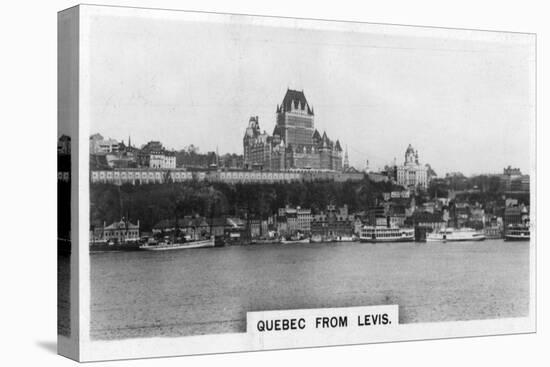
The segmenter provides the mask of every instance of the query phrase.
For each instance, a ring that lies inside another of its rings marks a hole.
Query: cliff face
[[[363,181],[345,182],[323,181],[263,184],[239,184],[233,185],[221,183],[193,182],[186,184],[127,185],[119,186],[104,184],[92,184],[90,189],[91,211],[91,225],[100,225],[105,221],[109,223],[120,220],[122,216],[134,222],[140,221],[142,231],[150,231],[153,226],[162,220],[171,218],[197,215],[209,218],[227,215],[244,217],[248,215],[265,218],[276,214],[278,209],[286,205],[299,206],[317,211],[323,210],[329,204],[340,206],[347,205],[351,212],[364,210],[375,203],[376,198],[382,197],[382,193],[392,189],[390,183],[375,183],[365,179]]]

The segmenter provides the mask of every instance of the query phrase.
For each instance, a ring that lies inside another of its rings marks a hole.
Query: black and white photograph
[[[79,188],[87,191],[79,205],[79,251],[86,261],[80,270],[81,335],[103,359],[120,342],[169,341],[174,339],[196,343],[178,354],[187,354],[528,332],[534,332],[535,191],[536,55],[534,34],[270,17],[83,5],[74,12],[79,20]],[[70,164],[71,136],[58,133],[59,166]],[[59,268],[59,297],[70,291],[67,268]],[[363,307],[394,311],[352,316],[337,313]],[[59,334],[68,333],[66,307],[60,297]],[[60,261],[70,255],[70,235],[68,250],[60,237]],[[72,174],[58,172],[59,186],[67,185]],[[206,343],[228,337],[235,341],[224,346]],[[317,333],[313,342],[306,340],[309,333]],[[293,337],[284,340],[287,329]]]

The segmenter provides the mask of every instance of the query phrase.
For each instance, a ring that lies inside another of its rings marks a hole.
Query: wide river
[[[529,243],[489,240],[482,242],[369,244],[365,243],[342,243],[240,246],[156,252],[119,252],[91,254],[91,338],[96,339],[112,339],[161,336],[176,336],[234,332],[245,332],[247,311],[399,304],[400,323],[429,322],[527,316],[529,307]]]

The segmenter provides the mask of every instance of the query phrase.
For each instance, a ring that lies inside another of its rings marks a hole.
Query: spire
[[[348,153],[348,149],[347,145],[346,145],[344,161],[344,169],[350,168],[349,167]]]
[[[128,147],[131,147],[131,138],[129,134],[128,141]]]

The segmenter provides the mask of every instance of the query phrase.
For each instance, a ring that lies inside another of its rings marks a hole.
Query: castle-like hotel
[[[260,131],[258,115],[251,117],[243,139],[244,155],[244,165],[246,169],[277,171],[292,169],[301,169],[342,171],[342,148],[339,141],[333,142],[325,132],[321,135],[318,130],[314,128],[314,109],[309,104],[303,92],[288,89],[280,106],[276,107],[276,124],[272,135]]]
[[[114,139],[106,139],[99,134],[90,135],[91,183],[101,183],[130,184],[201,181],[237,183],[260,182],[264,183],[327,180],[342,182],[350,180],[363,180],[366,174],[373,181],[392,181],[406,188],[427,188],[431,177],[427,165],[420,164],[418,151],[409,145],[406,151],[404,164],[399,166],[395,163],[381,172],[368,172],[368,165],[363,172],[349,165],[347,150],[344,155],[340,142],[331,140],[324,131],[322,136],[314,126],[314,111],[302,91],[287,89],[281,104],[276,106],[276,122],[272,135],[260,130],[258,115],[251,117],[243,138],[244,153],[234,167],[219,166],[217,152],[216,161],[202,166],[186,166],[184,162],[177,163],[176,152],[165,149],[160,141],[151,141],[139,148],[132,146],[129,136],[127,145]],[[59,142],[58,152],[62,153],[66,150],[65,143],[67,139],[62,137]]]

